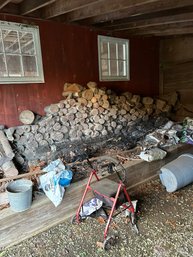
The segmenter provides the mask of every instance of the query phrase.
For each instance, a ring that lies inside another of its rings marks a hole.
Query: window
[[[129,80],[129,64],[128,57],[129,41],[125,39],[116,38],[112,37],[100,36],[99,34],[98,39],[98,51],[99,67],[99,71],[100,81],[116,81],[114,80],[120,81]]]
[[[22,24],[14,23],[10,22],[0,21],[0,84],[29,83],[40,83],[44,82],[43,68],[42,65],[41,50],[39,36],[39,30],[37,26],[33,26]]]

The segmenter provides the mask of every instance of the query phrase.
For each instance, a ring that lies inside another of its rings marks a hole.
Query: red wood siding
[[[4,124],[7,126],[12,126],[19,125],[18,114],[25,109],[29,109],[39,114],[44,114],[43,108],[47,105],[58,101],[62,98],[61,94],[65,82],[73,82],[85,84],[89,81],[97,81],[99,86],[106,86],[118,91],[130,91],[134,93],[139,93],[145,95],[154,95],[158,93],[158,81],[159,61],[158,54],[159,43],[157,39],[153,38],[142,39],[138,38],[130,40],[130,74],[131,80],[127,82],[99,82],[98,67],[97,32],[90,29],[77,26],[67,25],[50,21],[28,20],[17,17],[8,16],[4,15],[0,15],[0,19],[3,20],[34,24],[39,26],[42,51],[43,62],[45,81],[43,84],[0,85],[0,124]]]

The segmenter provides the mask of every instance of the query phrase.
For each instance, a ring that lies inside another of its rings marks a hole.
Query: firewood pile
[[[45,116],[33,125],[26,125],[10,128],[4,130],[8,139],[15,149],[15,160],[22,165],[26,159],[31,160],[39,159],[42,160],[48,160],[55,151],[58,145],[66,147],[67,143],[70,144],[74,142],[85,142],[92,139],[92,140],[107,138],[112,136],[127,135],[133,125],[140,120],[144,121],[153,115],[158,115],[162,113],[169,113],[175,101],[172,102],[160,99],[154,99],[150,97],[143,97],[139,95],[134,95],[129,92],[125,92],[120,95],[118,95],[110,89],[98,88],[96,82],[89,82],[86,87],[76,84],[65,83],[63,94],[64,99],[59,102],[45,107]],[[31,113],[25,111],[26,116],[22,115],[22,119],[28,121],[31,117]],[[30,117],[26,117],[29,113]]]

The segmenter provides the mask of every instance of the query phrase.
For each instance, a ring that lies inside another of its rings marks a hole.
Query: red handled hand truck
[[[125,175],[125,171],[124,167],[120,164],[118,160],[109,156],[103,156],[98,158],[98,161],[103,161],[105,160],[110,161],[109,168],[109,173],[117,172],[116,173],[120,181],[117,183],[107,178],[102,179],[100,180],[97,174],[97,170],[93,168],[89,160],[87,160],[91,168],[91,172],[85,189],[78,208],[76,214],[72,219],[72,223],[80,223],[84,218],[80,214],[81,210],[83,206],[86,195],[88,191],[92,190],[95,196],[101,200],[106,204],[111,207],[110,211],[104,232],[104,241],[103,248],[106,250],[110,248],[110,246],[115,244],[117,238],[115,236],[107,237],[110,224],[112,219],[115,215],[113,217],[113,214],[118,205],[120,194],[124,195],[124,197],[127,203],[120,204],[122,211],[126,210],[127,216],[129,216],[130,222],[134,231],[139,235],[139,231],[136,222],[135,214],[135,210],[129,195],[123,182],[124,180],[120,173],[121,172]],[[93,176],[97,179],[91,186]]]

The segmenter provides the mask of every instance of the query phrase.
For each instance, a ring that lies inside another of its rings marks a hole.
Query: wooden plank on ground
[[[0,233],[1,237],[0,244],[0,249],[16,244],[45,230],[49,229],[51,227],[63,222],[68,219],[73,215],[74,215],[77,208],[86,185],[87,179],[86,179],[79,182],[73,183],[66,191],[62,204],[56,208],[50,201],[47,197],[43,196],[39,197],[33,201],[32,206],[30,209],[24,212],[18,213],[13,212],[9,207],[9,209],[5,209],[0,212]],[[149,163],[144,161],[132,161],[128,163],[125,167],[127,171],[126,185],[131,188],[157,176],[161,167],[167,163],[178,157],[181,153],[193,153],[193,147],[190,145],[181,145],[173,148],[169,152],[167,157],[162,160]],[[114,174],[108,177],[115,180],[115,176]],[[88,198],[92,196],[88,194]]]

